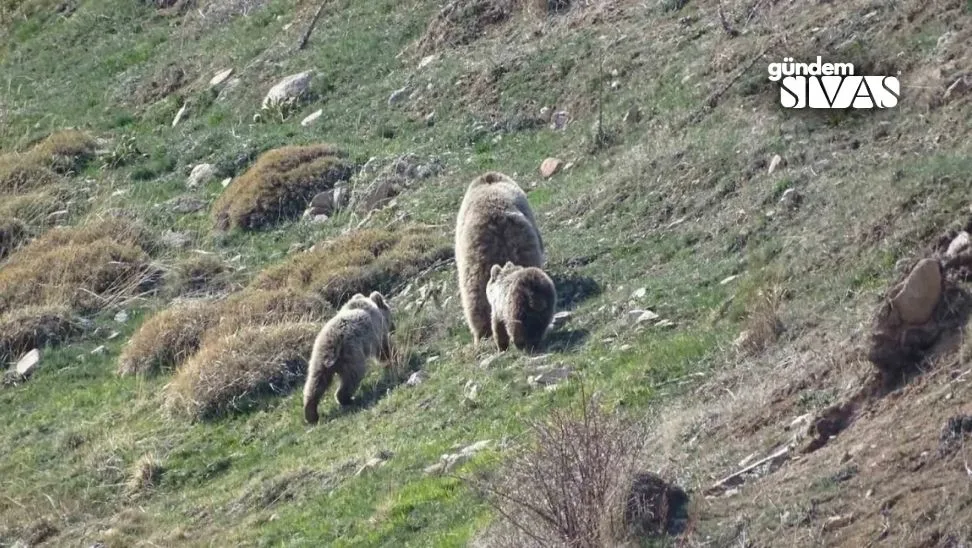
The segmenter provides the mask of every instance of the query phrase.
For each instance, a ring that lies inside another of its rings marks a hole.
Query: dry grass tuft
[[[255,289],[274,289],[287,287],[319,293],[336,308],[355,293],[364,293],[376,290],[387,294],[393,292],[395,286],[414,277],[437,262],[452,257],[453,252],[451,244],[428,229],[412,227],[394,231],[375,229],[358,231],[338,238],[316,250],[298,255],[287,263],[264,271],[253,283]]]
[[[153,454],[145,454],[135,464],[126,483],[126,490],[128,494],[133,496],[143,494],[157,487],[164,471],[163,463]]]
[[[260,399],[265,396],[285,393],[301,382],[305,374],[312,344],[320,327],[317,323],[287,323],[278,325],[248,327],[209,343],[178,370],[174,378],[165,388],[165,401],[167,409],[176,414],[199,420],[215,418],[228,413],[246,410],[259,405]]]
[[[190,303],[163,310],[146,321],[126,345],[119,359],[118,373],[122,375],[139,374],[153,374],[174,369],[189,359],[204,345],[249,326],[271,325],[279,322],[322,321],[332,312],[332,308],[318,297],[285,289],[273,291],[247,291],[219,301],[206,301]]]
[[[761,352],[775,342],[783,332],[784,327],[779,315],[779,311],[785,294],[783,287],[778,284],[772,284],[755,291],[748,300],[746,307],[745,331],[738,340],[739,347],[744,353],[752,355]]]
[[[164,282],[167,294],[173,297],[192,295],[197,296],[209,295],[229,290],[233,284],[234,268],[217,255],[213,254],[195,254],[178,262],[166,273]]]
[[[4,218],[0,217],[0,261],[9,255],[29,237],[29,232],[27,226],[20,220],[16,218]]]
[[[48,224],[50,215],[62,208],[64,201],[57,193],[43,190],[12,196],[4,196],[0,202],[0,219],[18,219],[29,225],[35,226]]]
[[[64,130],[51,135],[24,153],[11,153],[0,155],[0,193],[17,193],[47,187],[59,181],[58,174],[67,174],[79,172],[87,162],[95,156],[95,141],[84,133],[74,130]]]
[[[69,308],[62,306],[37,306],[19,309],[0,315],[0,363],[15,360],[31,349],[60,343],[82,332],[82,325]]]
[[[584,399],[578,417],[561,410],[553,411],[548,420],[530,424],[536,443],[522,449],[503,469],[498,477],[488,482],[476,482],[502,519],[488,545],[511,546],[561,546],[586,547],[617,546],[628,540],[629,534],[624,525],[628,494],[637,475],[636,460],[642,448],[638,429],[597,407],[593,401]]]
[[[284,147],[264,153],[248,171],[223,192],[213,205],[212,215],[216,228],[222,230],[237,228],[254,230],[299,217],[315,194],[333,187],[336,182],[349,179],[353,172],[352,166],[346,159],[346,153],[330,145],[322,145]]]
[[[154,245],[146,232],[134,223],[120,219],[107,219],[79,226],[53,229],[9,257],[0,274],[0,312],[30,305],[60,305],[84,312],[101,309],[138,294],[149,288],[155,282],[156,270],[150,263],[149,251]]]
[[[204,301],[191,303],[166,309],[147,320],[125,346],[119,358],[118,373],[122,375],[153,373],[173,368],[187,359],[197,351],[205,333],[219,322],[219,313],[222,303],[214,301]]]

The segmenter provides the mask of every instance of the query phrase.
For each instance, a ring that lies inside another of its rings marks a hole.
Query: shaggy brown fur
[[[390,309],[381,293],[373,291],[368,298],[359,293],[354,295],[322,329],[315,340],[304,390],[304,416],[307,423],[314,424],[319,420],[318,405],[323,394],[329,386],[335,374],[340,377],[340,386],[336,393],[337,402],[342,406],[351,405],[353,395],[367,371],[368,358],[374,357],[386,361],[391,355],[390,336],[393,326]]]
[[[525,193],[514,181],[502,173],[489,172],[474,180],[468,188],[458,214],[455,249],[461,300],[466,320],[476,342],[490,334],[490,308],[486,295],[486,288],[491,266],[504,264],[508,261],[526,267],[542,267],[544,261],[543,242]]]
[[[492,332],[499,351],[505,351],[508,347],[511,338],[516,348],[522,350],[535,348],[542,339],[553,318],[556,304],[556,289],[552,280],[542,269],[535,267],[523,267],[507,262],[502,268],[498,265],[492,266],[487,287],[487,296],[491,311]]]

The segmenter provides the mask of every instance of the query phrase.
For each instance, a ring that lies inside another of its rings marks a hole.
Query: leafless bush
[[[568,546],[572,548],[590,548],[617,545],[629,536],[624,522],[630,520],[628,507],[632,483],[636,476],[637,456],[641,453],[643,437],[631,423],[605,413],[594,401],[584,398],[579,413],[555,410],[545,422],[535,422],[530,425],[535,442],[515,456],[495,480],[476,483],[501,518],[489,541],[490,545],[513,546]]]

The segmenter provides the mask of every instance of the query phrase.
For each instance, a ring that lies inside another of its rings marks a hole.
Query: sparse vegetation
[[[82,329],[81,322],[67,306],[52,305],[54,306],[29,306],[0,314],[0,364],[15,360],[31,349],[60,344],[81,333]]]
[[[331,145],[298,146],[285,147],[264,153],[248,171],[223,192],[213,206],[213,217],[216,227],[220,229],[242,228],[252,230],[274,225],[283,221],[298,217],[315,194],[331,188],[336,182],[348,179],[352,174],[352,167],[348,162],[346,153]]]

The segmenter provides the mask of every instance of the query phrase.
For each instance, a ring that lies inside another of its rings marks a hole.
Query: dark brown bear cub
[[[554,316],[556,304],[556,289],[552,280],[541,268],[516,266],[512,262],[508,262],[502,267],[495,265],[491,267],[489,280],[487,284],[487,296],[491,310],[491,319],[493,335],[500,351],[504,351],[508,348],[511,338],[515,347],[522,350],[534,349],[538,346],[546,332]]]

